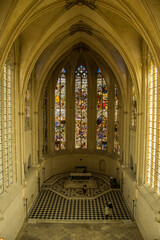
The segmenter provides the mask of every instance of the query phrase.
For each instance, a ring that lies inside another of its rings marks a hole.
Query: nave
[[[64,174],[62,175],[54,176],[49,179],[43,183],[40,193],[29,215],[29,222],[46,222],[50,221],[55,222],[79,222],[83,221],[88,222],[101,221],[103,222],[109,220],[131,220],[132,218],[123,197],[122,196],[119,188],[114,189],[110,187],[109,181],[109,177],[98,175],[100,174],[92,174],[91,180],[70,180],[69,174]],[[106,217],[104,212],[105,206],[111,201],[113,208],[110,215]],[[82,188],[85,183],[88,187],[86,195],[83,194],[83,190]]]
[[[82,179],[78,180],[76,179],[72,180],[69,173],[54,175],[43,183],[41,190],[33,206],[16,239],[17,240],[29,240],[27,239],[38,240],[44,239],[48,240],[52,239],[59,240],[79,240],[83,239],[104,240],[108,239],[111,240],[125,239],[136,240],[143,240],[143,239],[137,227],[122,195],[119,187],[115,188],[112,188],[109,181],[109,176],[93,173],[89,180]],[[109,216],[105,216],[105,207],[108,202],[112,202],[113,208],[111,213]],[[88,187],[86,193],[84,196],[82,187],[85,183]]]

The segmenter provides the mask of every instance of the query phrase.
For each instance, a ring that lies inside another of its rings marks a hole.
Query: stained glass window
[[[106,83],[100,70],[101,69],[98,69],[97,74],[97,129],[96,144],[96,148],[102,150],[106,150],[107,148],[107,142],[108,124],[108,91]]]
[[[119,136],[119,105],[118,90],[117,85],[115,85],[115,99],[114,110],[115,126],[114,142],[114,151],[116,154],[117,152],[119,156],[120,153],[120,149]]]
[[[30,122],[31,108],[31,80],[29,80],[29,81],[25,95],[25,125],[26,127],[30,127]]]
[[[56,86],[55,93],[55,150],[67,149],[66,148],[66,82],[65,69],[63,69],[59,78],[58,79]]]
[[[132,109],[131,120],[131,124],[134,128],[136,125],[136,119],[137,107],[137,103],[135,91],[134,85],[132,88]]]
[[[48,120],[47,115],[47,99],[48,91],[47,86],[45,89],[43,103],[43,154],[47,152],[48,149],[46,148],[48,148],[47,139],[48,134],[47,129],[47,124]]]
[[[86,68],[82,65],[78,67],[75,73],[75,148],[78,149],[86,149],[87,147],[87,100],[88,102],[87,95],[88,97],[87,88],[88,74]]]
[[[6,188],[13,182],[13,168],[12,147],[12,83],[11,66],[9,62],[4,63],[3,71],[3,75],[1,80],[0,81],[0,193],[2,193],[4,189],[4,184]],[[2,105],[3,107],[3,112],[2,109]],[[3,124],[3,129],[2,127]],[[3,143],[2,141],[3,138]]]
[[[155,186],[155,173],[156,153],[156,136],[157,116],[157,69],[153,61],[154,60],[151,60],[149,68],[148,87],[148,94],[149,92],[148,99],[148,111],[149,115],[148,120],[148,153],[147,172],[147,182],[153,189]]]

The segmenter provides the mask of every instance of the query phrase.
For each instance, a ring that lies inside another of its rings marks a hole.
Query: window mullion
[[[3,140],[2,145],[3,161],[3,183],[4,189],[3,189],[5,192],[6,188],[6,174],[5,159],[5,141],[4,141],[5,139],[4,128],[5,130],[4,125],[5,127],[4,120],[4,82],[6,79],[7,78],[6,73],[6,64],[4,64],[4,68],[2,80],[2,138]]]
[[[151,174],[151,185],[152,189],[155,189],[155,171],[156,155],[157,155],[156,152],[157,136],[156,132],[157,126],[157,92],[156,94],[157,90],[157,85],[156,72],[156,68],[154,64],[153,66],[153,121],[152,125],[153,123],[152,134],[153,138],[152,139],[152,157]]]
[[[152,133],[152,137],[151,142],[152,140],[151,153],[151,165],[150,169],[151,173],[150,184],[150,186],[153,190],[153,165],[154,149],[154,122],[155,118],[154,109],[154,64],[152,61],[151,74],[152,87],[151,91],[152,97],[151,95],[152,103],[152,130],[151,128]]]
[[[158,129],[159,129],[158,113],[159,103],[158,98],[159,100],[159,94],[160,94],[158,90],[158,83],[157,72],[157,68],[155,65],[155,75],[154,73],[155,81],[155,88],[156,94],[155,92],[156,96],[156,142],[155,157],[155,167],[154,182],[154,191],[158,193],[157,185],[158,177],[158,152],[159,140],[158,142],[159,137],[159,133]]]
[[[4,188],[4,184],[3,169],[3,151],[2,147],[3,149],[2,140],[2,121],[3,123],[2,118],[2,79],[4,78],[1,78],[0,81],[0,193],[2,193]]]
[[[152,61],[151,61],[149,66],[148,79],[148,100],[149,98],[148,105],[148,110],[149,114],[148,119],[148,150],[147,157],[148,155],[147,160],[147,182],[151,187],[151,174],[152,152],[152,132],[153,116],[153,107],[152,103],[153,105],[152,96],[153,98],[152,89],[152,75],[151,73],[153,65],[152,67]]]
[[[158,127],[157,125],[158,132],[157,137],[158,138],[157,145],[157,158],[156,173],[156,190],[159,195],[160,195],[160,85],[159,83],[159,88],[156,89],[158,89],[157,96],[158,94],[157,109],[158,114],[157,115],[158,119],[157,123]],[[159,80],[159,76],[158,74],[158,78]],[[158,84],[158,79],[157,82]]]
[[[8,167],[7,165],[8,171],[8,187],[10,184],[10,168],[9,153],[9,129],[10,127],[9,122],[10,124],[9,119],[9,112],[8,114],[9,106],[9,98],[8,100],[9,94],[9,85],[8,87],[9,83],[9,69],[10,67],[8,63],[7,68],[7,74],[6,89],[6,96],[7,112],[6,111],[7,120],[6,118],[7,124],[7,155]]]

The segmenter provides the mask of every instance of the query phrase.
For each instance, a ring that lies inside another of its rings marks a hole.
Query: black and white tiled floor
[[[108,177],[104,178],[105,177],[98,177],[98,175],[96,174],[92,175],[91,179],[88,181],[83,180],[79,181],[79,187],[78,185],[75,189],[75,184],[71,184],[73,183],[71,182],[75,183],[77,182],[73,180],[73,181],[70,180],[69,174],[64,174],[66,175],[55,177],[57,176],[54,176],[45,182],[42,187],[43,190],[46,189],[52,190],[57,193],[64,196],[64,197],[79,198],[83,198],[83,191],[82,189],[85,184],[87,185],[87,192],[85,198],[88,198],[97,196],[102,194],[110,189],[110,185],[108,182]],[[66,187],[66,185],[70,186],[70,188],[68,187]],[[95,184],[96,182],[96,186],[95,188]],[[92,186],[93,184],[93,188]]]
[[[132,218],[129,212],[122,196],[119,189],[108,189],[108,184],[106,181],[106,187],[104,183],[102,184],[104,188],[104,194],[102,194],[102,191],[98,191],[97,196],[90,191],[87,196],[84,196],[83,193],[78,192],[78,195],[76,196],[73,195],[71,189],[68,189],[68,194],[66,188],[63,195],[62,192],[54,191],[54,182],[50,188],[47,184],[47,187],[43,186],[42,190],[33,207],[29,215],[29,220],[44,220],[65,221],[79,221],[84,220],[88,221],[93,220],[91,221],[105,220],[109,219],[110,220],[121,220],[119,219],[128,220]],[[108,218],[105,216],[104,211],[105,207],[108,202],[112,202],[113,208],[111,213]],[[59,178],[60,183],[63,188],[62,178]],[[75,194],[77,189],[73,189]],[[58,181],[57,179],[56,184],[57,186]],[[96,192],[95,188],[93,192]],[[81,195],[81,197],[78,196]]]

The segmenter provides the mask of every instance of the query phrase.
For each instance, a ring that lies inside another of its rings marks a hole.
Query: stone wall
[[[160,207],[160,200],[157,195],[156,193],[151,192],[151,191],[147,186],[143,185],[137,187],[137,185],[133,172],[129,169],[124,169],[123,172],[123,194],[132,214],[133,214],[133,199],[135,199],[134,204],[135,205],[134,210],[134,218],[141,233],[144,239],[144,240],[159,239],[160,239],[160,223],[158,223],[156,219],[158,216],[158,211],[160,210],[159,205]]]

